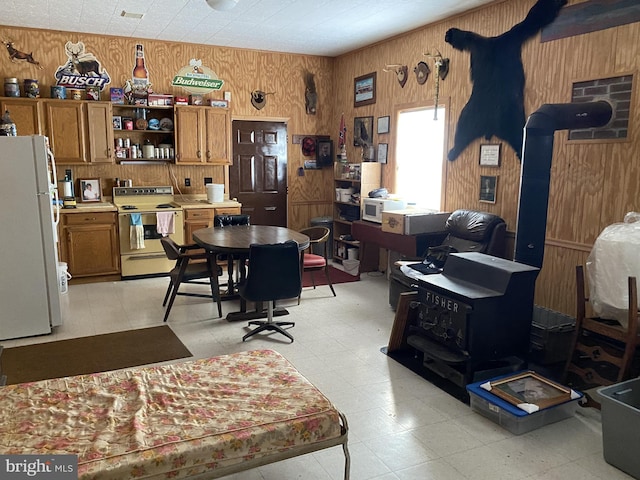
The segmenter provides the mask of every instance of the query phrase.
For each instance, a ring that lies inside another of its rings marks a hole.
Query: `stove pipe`
[[[551,167],[553,151],[554,132],[558,130],[600,127],[606,125],[612,117],[612,107],[606,100],[588,103],[550,104],[543,105],[535,112],[529,116],[524,129],[524,133],[519,202],[515,243],[514,261],[541,268],[543,263]]]

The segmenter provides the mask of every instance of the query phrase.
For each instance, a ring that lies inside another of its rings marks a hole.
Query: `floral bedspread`
[[[258,350],[163,366],[145,367],[0,387],[0,454],[78,454],[80,479],[184,478],[253,458],[340,436],[339,414],[326,397],[297,371],[283,356],[271,350]]]

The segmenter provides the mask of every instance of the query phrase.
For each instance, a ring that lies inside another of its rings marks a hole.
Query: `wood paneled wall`
[[[423,54],[439,51],[450,60],[450,73],[440,84],[440,99],[447,107],[447,150],[452,147],[457,120],[471,93],[468,53],[456,51],[443,40],[447,29],[454,27],[490,36],[503,33],[524,18],[535,0],[512,0],[495,3],[333,59],[143,40],[155,91],[178,94],[169,87],[169,78],[192,58],[200,58],[225,81],[224,89],[232,93],[231,111],[235,118],[287,119],[289,135],[289,223],[292,228],[304,227],[312,217],[330,215],[333,194],[331,169],[304,171],[304,177],[297,174],[304,160],[299,147],[291,142],[293,135],[329,134],[336,143],[340,115],[344,113],[347,129],[347,153],[350,161],[359,161],[361,152],[353,146],[353,117],[392,115],[397,105],[433,103],[434,89],[433,73],[424,85],[418,85],[412,70],[419,61],[434,63]],[[540,44],[538,35],[523,46],[522,57],[526,77],[525,110],[528,115],[544,104],[570,102],[572,82],[633,73],[635,86],[628,139],[623,142],[601,143],[568,142],[566,130],[555,135],[545,258],[536,289],[536,303],[568,314],[575,314],[575,265],[584,263],[595,239],[606,226],[622,220],[626,212],[640,210],[640,130],[638,99],[638,69],[640,62],[640,22]],[[483,141],[477,140],[455,161],[446,163],[445,209],[469,208],[493,212],[503,217],[511,231],[515,230],[520,176],[520,163],[512,149],[503,142],[501,168],[495,169],[478,166],[479,146]],[[39,78],[42,91],[46,93],[56,67],[66,60],[63,47],[67,40],[84,42],[88,51],[98,56],[118,87],[131,73],[135,40],[35,30],[31,31],[0,27],[0,37],[10,37],[20,49],[30,51],[45,67],[42,71],[23,64],[11,64],[6,56],[0,62],[2,76]],[[102,166],[75,168],[77,175],[99,171],[99,176],[133,178],[136,183],[167,182],[172,172],[180,182],[186,175],[194,179],[192,190],[203,192],[202,177],[223,178],[222,170],[210,171],[202,167],[144,167]],[[376,104],[356,108],[353,106],[353,78],[377,71]],[[303,69],[315,73],[319,100],[317,116],[305,115]],[[478,202],[480,174],[499,175],[496,205]],[[389,162],[383,169],[382,183],[392,190],[394,175],[394,117],[390,135],[374,135],[374,141],[389,143]],[[402,89],[393,74],[382,71],[387,64],[406,64],[409,68],[409,79]],[[263,110],[257,112],[249,103],[249,93],[256,88],[271,93]],[[570,0],[571,5],[583,0]]]
[[[569,314],[575,314],[575,265],[584,264],[597,235],[608,225],[622,220],[626,212],[640,210],[640,114],[638,90],[640,58],[640,22],[540,44],[538,35],[523,46],[522,57],[526,77],[525,96],[525,111],[528,116],[545,103],[566,103],[571,101],[571,87],[575,81],[612,77],[630,73],[634,75],[634,90],[628,139],[622,142],[600,143],[567,142],[567,131],[555,133],[544,265],[536,285],[536,303]],[[450,70],[445,80],[440,82],[440,101],[448,105],[447,128],[447,150],[452,147],[457,120],[470,95],[472,86],[469,73],[469,53],[456,51],[444,41],[446,29],[454,27],[489,36],[501,34],[523,19],[535,0],[511,0],[496,3],[337,58],[335,86],[337,111],[336,125],[343,110],[351,131],[354,116],[392,116],[396,105],[434,102],[433,62],[423,55],[438,50],[450,61]],[[445,209],[468,208],[489,211],[504,217],[511,231],[515,230],[519,197],[520,163],[512,149],[503,141],[501,167],[497,169],[478,166],[479,146],[485,140],[477,140],[455,161],[446,163]],[[377,72],[377,100],[374,105],[353,108],[353,78],[373,71]],[[496,205],[478,202],[479,179],[482,174],[499,176]],[[375,136],[375,142],[390,143],[389,162],[383,169],[383,184],[392,190],[394,177],[393,132],[389,135]],[[387,64],[403,64],[409,66],[409,79],[403,89],[399,86],[395,74],[382,71]],[[419,61],[427,61],[433,71],[425,85],[418,85],[412,70]],[[348,148],[350,159],[358,155],[353,146]],[[350,130],[347,143],[353,143]],[[570,5],[582,0],[570,0]],[[426,156],[430,145],[425,145]]]
[[[0,52],[0,77],[34,78],[39,80],[41,96],[48,97],[56,69],[68,61],[63,47],[67,41],[84,43],[86,52],[96,56],[111,78],[111,87],[121,87],[130,76],[134,65],[135,43],[144,44],[146,62],[154,92],[178,95],[189,95],[184,90],[170,86],[172,77],[193,58],[201,59],[203,65],[211,69],[225,82],[222,91],[207,94],[205,98],[223,98],[223,91],[231,92],[232,98],[231,104],[232,118],[285,121],[288,126],[289,225],[295,229],[307,226],[309,219],[315,216],[331,214],[332,188],[332,169],[304,170],[304,177],[297,174],[305,159],[298,144],[292,144],[293,135],[328,135],[336,128],[331,113],[334,104],[333,83],[334,58],[277,53],[189,44],[32,29],[27,30],[0,26],[0,39],[13,41],[16,48],[33,53],[33,57],[42,64],[42,70],[28,63],[12,63],[7,54]],[[114,178],[131,178],[136,185],[172,184],[184,193],[205,193],[204,177],[212,177],[215,183],[223,183],[225,176],[225,166],[179,166],[83,165],[72,167],[74,178],[88,178],[101,177],[104,194],[109,195]],[[314,74],[318,97],[317,115],[306,115],[304,73],[306,69]],[[250,93],[257,89],[271,93],[264,108],[258,112],[250,103]],[[184,177],[191,178],[191,187],[184,187]],[[102,93],[102,100],[109,100],[108,89]]]

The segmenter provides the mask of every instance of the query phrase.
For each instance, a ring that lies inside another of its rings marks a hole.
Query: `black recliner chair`
[[[505,257],[506,230],[506,223],[500,216],[486,212],[461,209],[453,212],[446,221],[445,229],[447,234],[440,247],[449,247],[454,252],[478,252],[500,257]],[[413,290],[412,285],[414,281],[402,273],[398,267],[392,265],[389,281],[389,303],[395,311],[400,293]],[[419,261],[424,259],[428,252],[424,256],[414,260]]]

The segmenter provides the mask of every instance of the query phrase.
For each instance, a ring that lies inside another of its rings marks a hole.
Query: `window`
[[[445,107],[439,106],[437,110],[437,120],[434,106],[424,106],[398,110],[397,115],[396,144],[395,156],[396,168],[395,187],[394,192],[410,203],[415,203],[417,206],[441,211],[442,203],[444,160],[444,138],[446,115]]]

